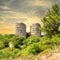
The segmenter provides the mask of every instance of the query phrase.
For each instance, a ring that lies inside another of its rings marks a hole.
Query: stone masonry
[[[41,31],[39,30],[40,26],[40,24],[36,23],[34,25],[33,23],[31,27],[30,25],[30,34],[33,35],[41,36]]]
[[[26,33],[27,35],[26,30],[26,25],[23,23],[16,23],[16,35],[18,35],[26,37]]]
[[[16,23],[16,35],[18,35],[26,37],[27,36],[26,29],[26,25],[23,23]],[[30,35],[34,35],[41,36],[41,31],[39,30],[40,26],[40,24],[39,23],[35,23],[34,25],[33,23],[31,27],[30,25]]]

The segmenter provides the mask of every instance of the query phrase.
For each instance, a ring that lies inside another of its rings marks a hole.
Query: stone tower
[[[26,37],[26,33],[27,35],[26,30],[26,25],[23,23],[16,23],[16,35],[20,35],[21,36]]]
[[[30,25],[30,34],[33,35],[41,36],[41,31],[39,30],[40,26],[40,24],[36,23],[34,25],[33,23],[31,27]]]

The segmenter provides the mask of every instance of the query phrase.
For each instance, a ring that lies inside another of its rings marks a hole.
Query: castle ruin
[[[18,35],[22,36],[27,37],[26,26],[24,23],[16,23],[16,35]],[[32,24],[30,27],[30,31],[29,35],[34,35],[41,36],[41,31],[39,30],[40,26],[40,24],[38,23],[34,23],[36,24]]]
[[[18,35],[26,37],[26,33],[27,35],[26,30],[26,25],[23,23],[16,23],[16,35]]]
[[[33,23],[31,27],[30,25],[30,34],[33,35],[41,36],[41,31],[39,30],[40,26],[40,24],[36,23],[34,25]]]

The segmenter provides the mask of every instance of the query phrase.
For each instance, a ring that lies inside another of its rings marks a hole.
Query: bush
[[[3,42],[5,46],[5,47],[9,47],[9,45],[10,39],[6,38],[4,38]]]
[[[21,36],[13,36],[15,37],[11,38],[11,42],[12,41],[15,48],[21,48],[22,44],[23,46],[23,40],[24,42],[25,38]]]
[[[25,41],[24,39],[24,44],[27,45],[28,45],[39,42],[40,41],[40,37],[38,36],[34,36],[36,35],[28,37]]]
[[[51,39],[49,37],[45,36],[43,38],[42,36],[40,43],[43,44],[51,44]]]
[[[6,48],[2,50],[0,50],[0,59],[4,58],[2,59],[9,58],[13,58],[17,57],[17,53],[21,50],[17,49],[13,48],[14,49]]]
[[[40,42],[38,43],[39,42],[31,44],[30,45],[25,48],[25,49],[21,51],[21,56],[25,56],[30,54],[34,54],[34,55],[39,53],[40,52],[41,52],[46,49],[49,48],[49,45],[42,45],[44,44],[40,45]]]
[[[52,36],[52,40],[51,38],[52,44],[59,45],[60,43],[60,36],[59,38],[56,34],[55,36]]]
[[[1,43],[0,41],[0,49],[3,49],[5,46],[2,41]]]
[[[26,39],[24,37],[21,37],[21,36],[14,36],[12,38],[9,37],[9,38],[4,38],[4,39],[0,40],[0,58],[10,58],[11,57],[11,58],[14,58],[19,56],[23,56],[23,57],[28,55],[35,55],[47,49],[49,49],[51,48],[52,49],[54,46],[57,46],[60,45],[60,37],[59,37],[59,34],[58,35],[53,35],[52,38],[49,38],[50,37],[44,36],[45,37],[31,36]],[[9,42],[12,42],[14,46],[14,47],[11,48],[4,48],[5,47],[8,46],[8,44]],[[20,48],[20,50],[16,48]],[[25,47],[24,46],[25,46]],[[4,49],[3,48],[4,48]]]

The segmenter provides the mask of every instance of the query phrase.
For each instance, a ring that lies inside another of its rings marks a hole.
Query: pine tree
[[[50,10],[48,10],[47,14],[44,16],[43,21],[44,27],[43,27],[46,32],[47,35],[51,37],[53,35],[60,33],[59,29],[60,25],[60,9],[58,5],[56,4],[54,4]]]

